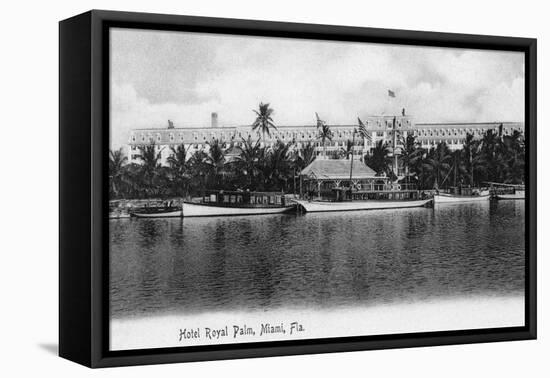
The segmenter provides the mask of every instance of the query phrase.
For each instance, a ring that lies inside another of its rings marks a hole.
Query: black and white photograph
[[[525,52],[207,33],[115,27],[109,29],[108,302],[110,351],[453,331],[526,327],[526,146]]]
[[[246,0],[92,0],[44,2],[34,0],[7,3],[2,24],[2,194],[2,377],[96,377],[183,377],[252,378],[369,376],[414,378],[545,377],[550,331],[544,323],[550,308],[546,293],[550,280],[546,250],[550,249],[550,233],[545,232],[545,215],[550,212],[548,126],[550,31],[544,5],[538,1],[502,2],[414,0],[324,2],[285,0],[269,3]]]

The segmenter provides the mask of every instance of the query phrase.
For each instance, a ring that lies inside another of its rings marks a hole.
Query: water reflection
[[[328,307],[418,300],[441,297],[481,294],[496,295],[522,292],[524,287],[525,212],[523,201],[476,203],[401,210],[214,218],[164,219],[123,219],[110,222],[110,279],[111,315],[117,317],[147,313],[178,311],[191,312],[219,310],[251,310],[293,307]]]

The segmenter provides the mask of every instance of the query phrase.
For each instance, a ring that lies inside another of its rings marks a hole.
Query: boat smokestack
[[[218,126],[218,114],[216,112],[212,112],[211,115],[211,127],[213,128],[217,128]]]

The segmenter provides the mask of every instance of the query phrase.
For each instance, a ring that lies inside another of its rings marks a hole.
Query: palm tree
[[[502,154],[502,139],[492,130],[487,130],[484,135],[481,141],[481,152],[483,156],[482,158],[485,165],[485,178],[489,181],[498,182],[505,168],[504,156]]]
[[[314,144],[309,142],[300,147],[293,150],[291,158],[291,167],[293,171],[293,176],[295,180],[298,175],[299,176],[302,170],[311,164],[316,158],[316,148]],[[296,183],[294,179],[294,192],[296,193]]]
[[[299,172],[309,165],[315,160],[316,156],[315,149],[315,145],[309,141],[308,143],[304,144],[301,148],[297,148],[293,150],[292,157],[292,164],[295,170]]]
[[[292,143],[284,143],[278,140],[275,145],[269,150],[266,159],[266,169],[264,173],[266,178],[266,184],[272,189],[280,190],[285,189],[286,191],[287,181],[291,177],[292,163],[290,149],[292,147]]]
[[[306,167],[314,161],[316,156],[315,151],[315,145],[309,142],[300,148],[294,148],[289,154],[289,166],[292,171],[294,181],[293,186],[294,193],[296,193],[296,179],[304,168]],[[294,145],[296,141],[292,141],[292,145]]]
[[[524,150],[525,146],[524,143],[525,143],[523,135],[520,131],[515,130],[512,134],[513,135],[507,135],[503,137],[503,144],[511,151],[513,151],[513,153],[520,154],[525,151]]]
[[[333,137],[333,134],[330,128],[327,124],[323,122],[319,130],[318,139],[320,139],[323,146],[323,154],[326,158],[326,142],[327,140],[332,141]]]
[[[171,168],[173,168],[178,175],[183,176],[187,167],[187,161],[186,157],[188,152],[184,144],[181,144],[176,147],[170,147],[172,154],[167,158],[167,162]]]
[[[225,153],[218,139],[214,139],[210,142],[208,142],[209,147],[208,156],[206,160],[207,164],[209,164],[211,172],[213,176],[214,186],[218,189],[220,184],[219,180],[219,176],[225,174],[224,169],[226,161],[225,158]]]
[[[211,167],[208,163],[208,155],[202,150],[198,150],[191,156],[188,162],[188,165],[193,177],[198,178],[199,188],[198,188],[203,196],[206,188],[206,180],[209,174],[210,167]],[[193,183],[197,182],[193,179]]]
[[[444,182],[449,171],[452,157],[449,151],[448,147],[445,142],[441,142],[433,149],[429,151],[428,156],[425,163],[425,166],[431,174],[431,178],[433,179],[433,187],[437,189],[439,188],[439,184],[442,180]]]
[[[379,140],[375,145],[371,151],[364,157],[364,163],[375,171],[379,175],[386,173],[390,173],[390,167],[392,163],[391,157],[389,156],[390,150],[387,144],[383,141]]]
[[[161,187],[159,184],[161,172],[161,166],[160,162],[161,158],[161,151],[156,152],[156,145],[152,143],[148,145],[139,146],[140,153],[137,158],[142,161],[141,170],[141,180],[144,184],[144,188],[146,196],[151,196],[159,194]]]
[[[135,163],[131,163],[127,164],[123,167],[123,172],[121,176],[121,180],[123,196],[127,198],[132,198],[141,197],[143,193],[143,188],[144,186],[142,178],[141,180],[142,172],[142,166]]]
[[[124,177],[124,167],[127,161],[127,157],[124,154],[122,148],[114,151],[112,149],[109,154],[109,173],[110,189],[111,197],[118,197],[121,193]]]
[[[265,103],[260,102],[258,110],[252,110],[256,114],[256,118],[252,126],[252,130],[262,134],[262,139],[265,139],[265,133],[269,136],[271,135],[270,133],[271,129],[277,129],[275,125],[271,116],[275,110],[269,107],[269,103]]]
[[[142,166],[148,170],[152,171],[159,166],[160,166],[161,152],[162,151],[156,152],[156,146],[154,143],[148,144],[150,145],[139,146],[140,153],[137,158],[143,162]]]
[[[502,182],[518,184],[524,183],[525,179],[524,175],[525,173],[525,142],[522,133],[516,130],[512,135],[504,136],[502,146],[506,167],[502,178]]]
[[[472,187],[474,185],[474,166],[473,162],[474,158],[474,154],[478,147],[477,143],[475,143],[473,134],[467,133],[463,144],[461,157],[462,159],[462,163],[465,167],[468,174],[468,181]]]
[[[407,178],[407,182],[410,182],[409,177],[409,173],[411,168],[415,166],[417,161],[422,157],[423,151],[420,147],[419,143],[416,141],[416,137],[410,134],[406,138],[402,138],[402,145],[400,158],[405,169],[405,175]]]
[[[174,194],[179,195],[185,195],[187,191],[187,182],[186,177],[188,166],[186,159],[187,153],[188,152],[184,144],[181,144],[176,147],[170,147],[172,154],[167,158],[167,162],[170,168],[170,174],[171,174],[174,186]]]
[[[410,168],[414,173],[418,180],[419,188],[422,189],[426,189],[431,188],[431,183],[427,183],[430,175],[429,165],[427,161],[428,157],[428,151],[420,147],[418,154],[418,158],[412,161]]]
[[[451,152],[452,169],[453,179],[453,186],[457,186],[457,184],[461,184],[464,182],[464,178],[468,176],[468,172],[467,168],[463,162],[462,156],[463,154],[463,150],[455,150]]]
[[[353,141],[348,139],[345,146],[340,148],[340,152],[339,150],[340,156],[346,157],[346,160],[349,160],[349,157],[352,155],[353,151]]]
[[[260,139],[253,142],[250,137],[246,140],[242,137],[242,144],[239,148],[241,153],[236,158],[235,164],[236,168],[246,176],[249,189],[253,189],[254,183],[256,178],[260,172],[259,166],[263,155],[265,154],[265,149],[260,147]]]
[[[525,162],[523,157],[515,156],[511,156],[507,161],[506,171],[504,172],[504,176],[501,182],[516,184],[523,184],[525,181]]]

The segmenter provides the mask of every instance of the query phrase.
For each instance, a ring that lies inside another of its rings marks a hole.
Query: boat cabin
[[[481,190],[478,188],[467,186],[458,186],[454,187],[451,187],[446,190],[441,190],[442,193],[446,193],[454,195],[471,196],[479,195]]]
[[[339,202],[343,201],[372,200],[416,200],[426,198],[417,190],[378,190],[372,191],[368,190],[352,191],[350,192],[349,188],[333,188],[333,196],[329,199]]]
[[[201,202],[207,204],[216,204],[222,206],[230,206],[234,207],[245,206],[286,206],[286,200],[283,192],[261,192],[239,191],[226,191],[222,190],[220,191],[214,191],[208,192],[202,197]]]

